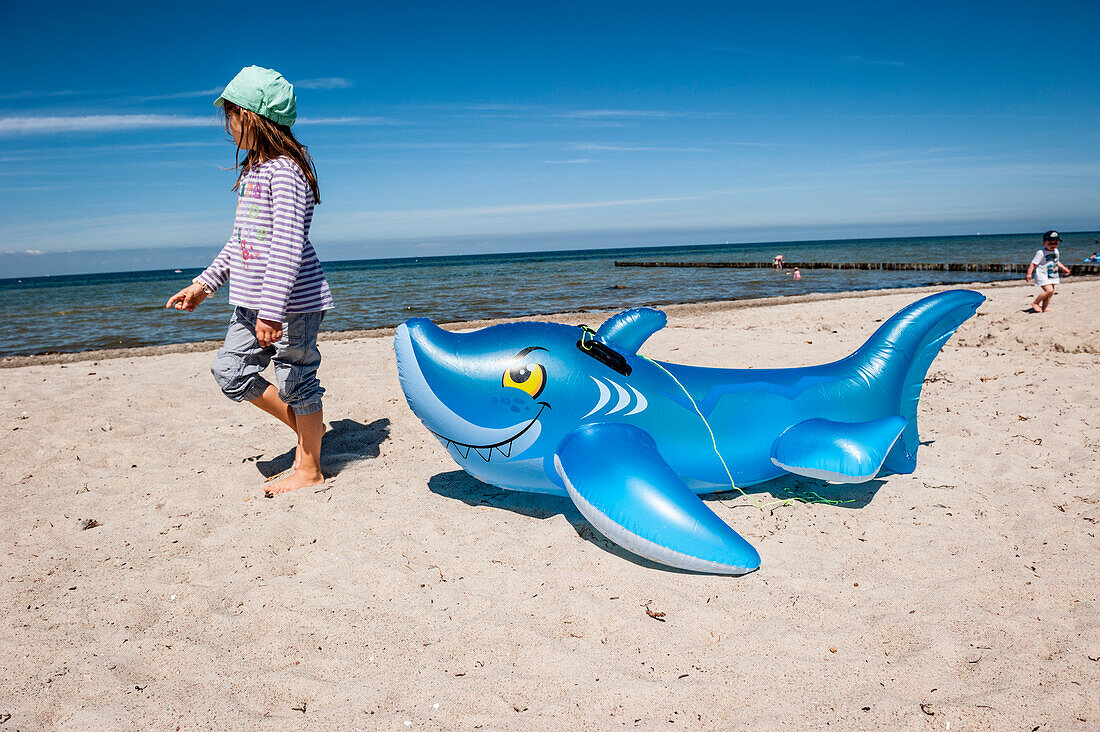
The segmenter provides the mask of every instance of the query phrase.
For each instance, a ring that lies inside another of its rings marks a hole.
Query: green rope
[[[762,504],[735,484],[732,474],[718,447],[715,435],[708,421],[699,408],[691,394],[681,382],[669,371],[659,363],[640,354],[636,355],[654,365],[666,374],[677,384],[687,397],[707,430],[715,453],[722,465],[727,475],[731,488],[745,498],[762,511],[769,511],[775,508],[801,503],[819,503],[831,505],[839,505],[853,502],[853,500],[840,500],[826,498],[813,491],[807,491],[800,494],[785,490],[790,498],[778,499],[769,503]],[[594,339],[595,331],[588,327],[582,325],[581,348],[585,350],[590,350],[592,346],[585,346],[587,342]]]
[[[735,484],[732,474],[718,447],[715,435],[708,421],[699,408],[691,394],[681,382],[669,371],[659,363],[639,354],[640,357],[654,365],[669,376],[681,389],[687,397],[706,428],[710,437],[713,449],[726,473],[732,488],[762,511],[768,511],[778,507],[788,506],[797,503],[820,503],[835,505],[852,502],[851,500],[828,499],[810,490],[800,495],[787,491],[792,497],[783,499],[778,499],[770,503],[762,504]]]
[[[639,354],[640,357],[654,365],[669,376],[681,389],[687,397],[706,428],[710,437],[713,449],[727,475],[731,487],[752,503],[759,509],[763,511],[778,506],[789,505],[799,499],[785,499],[766,505],[762,504],[736,485],[731,472],[718,447],[715,435],[708,421],[699,408],[695,400],[683,384],[669,371],[657,362]]]

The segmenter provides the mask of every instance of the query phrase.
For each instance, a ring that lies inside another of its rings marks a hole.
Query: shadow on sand
[[[390,419],[384,418],[365,425],[350,419],[335,420],[330,423],[331,427],[322,438],[321,457],[322,472],[326,478],[334,477],[350,464],[362,460],[379,457],[380,445],[389,437]],[[256,465],[258,470],[266,479],[290,469],[293,465],[295,450],[292,449],[269,460],[257,460]]]
[[[668,572],[683,574],[705,574],[665,566],[635,555],[615,544],[596,531],[580,513],[567,496],[561,496],[500,489],[481,482],[461,470],[437,474],[429,480],[428,488],[437,495],[461,501],[471,506],[490,506],[538,519],[546,519],[560,514],[568,521],[579,536],[606,551],[641,566]],[[856,509],[867,505],[885,481],[877,479],[860,484],[833,484],[792,475],[788,475],[747,488],[746,493],[750,495],[766,492],[779,499],[787,498],[820,499],[840,502],[833,505],[839,508]],[[705,495],[704,499],[731,500],[741,496],[738,492],[729,491]]]

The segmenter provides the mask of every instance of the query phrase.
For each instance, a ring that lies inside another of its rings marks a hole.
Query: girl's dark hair
[[[234,169],[239,169],[239,175],[233,190],[238,190],[243,176],[253,167],[269,160],[284,156],[289,158],[297,164],[311,187],[316,205],[321,202],[314,163],[306,147],[297,140],[288,126],[282,125],[227,101],[222,108],[225,130],[232,137],[230,123],[231,115],[236,115],[240,122],[242,140],[250,141],[250,148],[242,161],[240,157],[241,148],[238,144]]]

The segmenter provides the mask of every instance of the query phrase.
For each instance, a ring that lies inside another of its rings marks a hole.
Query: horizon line
[[[815,239],[790,239],[766,241],[739,241],[651,244],[623,244],[561,249],[542,249],[531,251],[518,251],[514,250],[491,252],[412,255],[408,256],[367,257],[323,260],[322,265],[334,265],[359,262],[391,262],[503,256],[531,256],[578,253],[605,250],[654,250],[684,247],[711,247],[730,246],[745,247],[770,245],[823,244],[843,242],[898,241],[929,239],[959,239],[979,237],[988,238],[1038,235],[1042,232],[1008,232],[961,234],[933,234],[898,236],[868,236]],[[0,251],[0,257],[47,257],[52,255],[112,253],[185,251],[193,253],[216,249],[208,246],[190,246],[171,249],[147,248],[134,248],[42,251]],[[136,274],[203,269],[200,265],[183,267],[161,267],[149,269],[97,271],[0,277],[0,284],[26,280],[55,279],[90,276]],[[1100,234],[1100,228],[1093,230],[1061,230],[1064,235]],[[384,240],[390,243],[399,243],[419,240],[421,236],[407,239]],[[454,236],[452,240],[473,238],[470,236]],[[544,236],[535,232],[519,236]],[[575,234],[590,233],[585,231],[571,232]]]

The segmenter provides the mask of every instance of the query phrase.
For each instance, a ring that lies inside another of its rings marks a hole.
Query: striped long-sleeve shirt
[[[214,290],[229,280],[231,304],[257,310],[260,318],[282,322],[286,313],[308,312],[331,309],[334,305],[328,284],[313,247],[308,238],[314,205],[312,189],[296,163],[284,156],[258,164],[241,179],[233,234],[210,266],[198,278]]]

